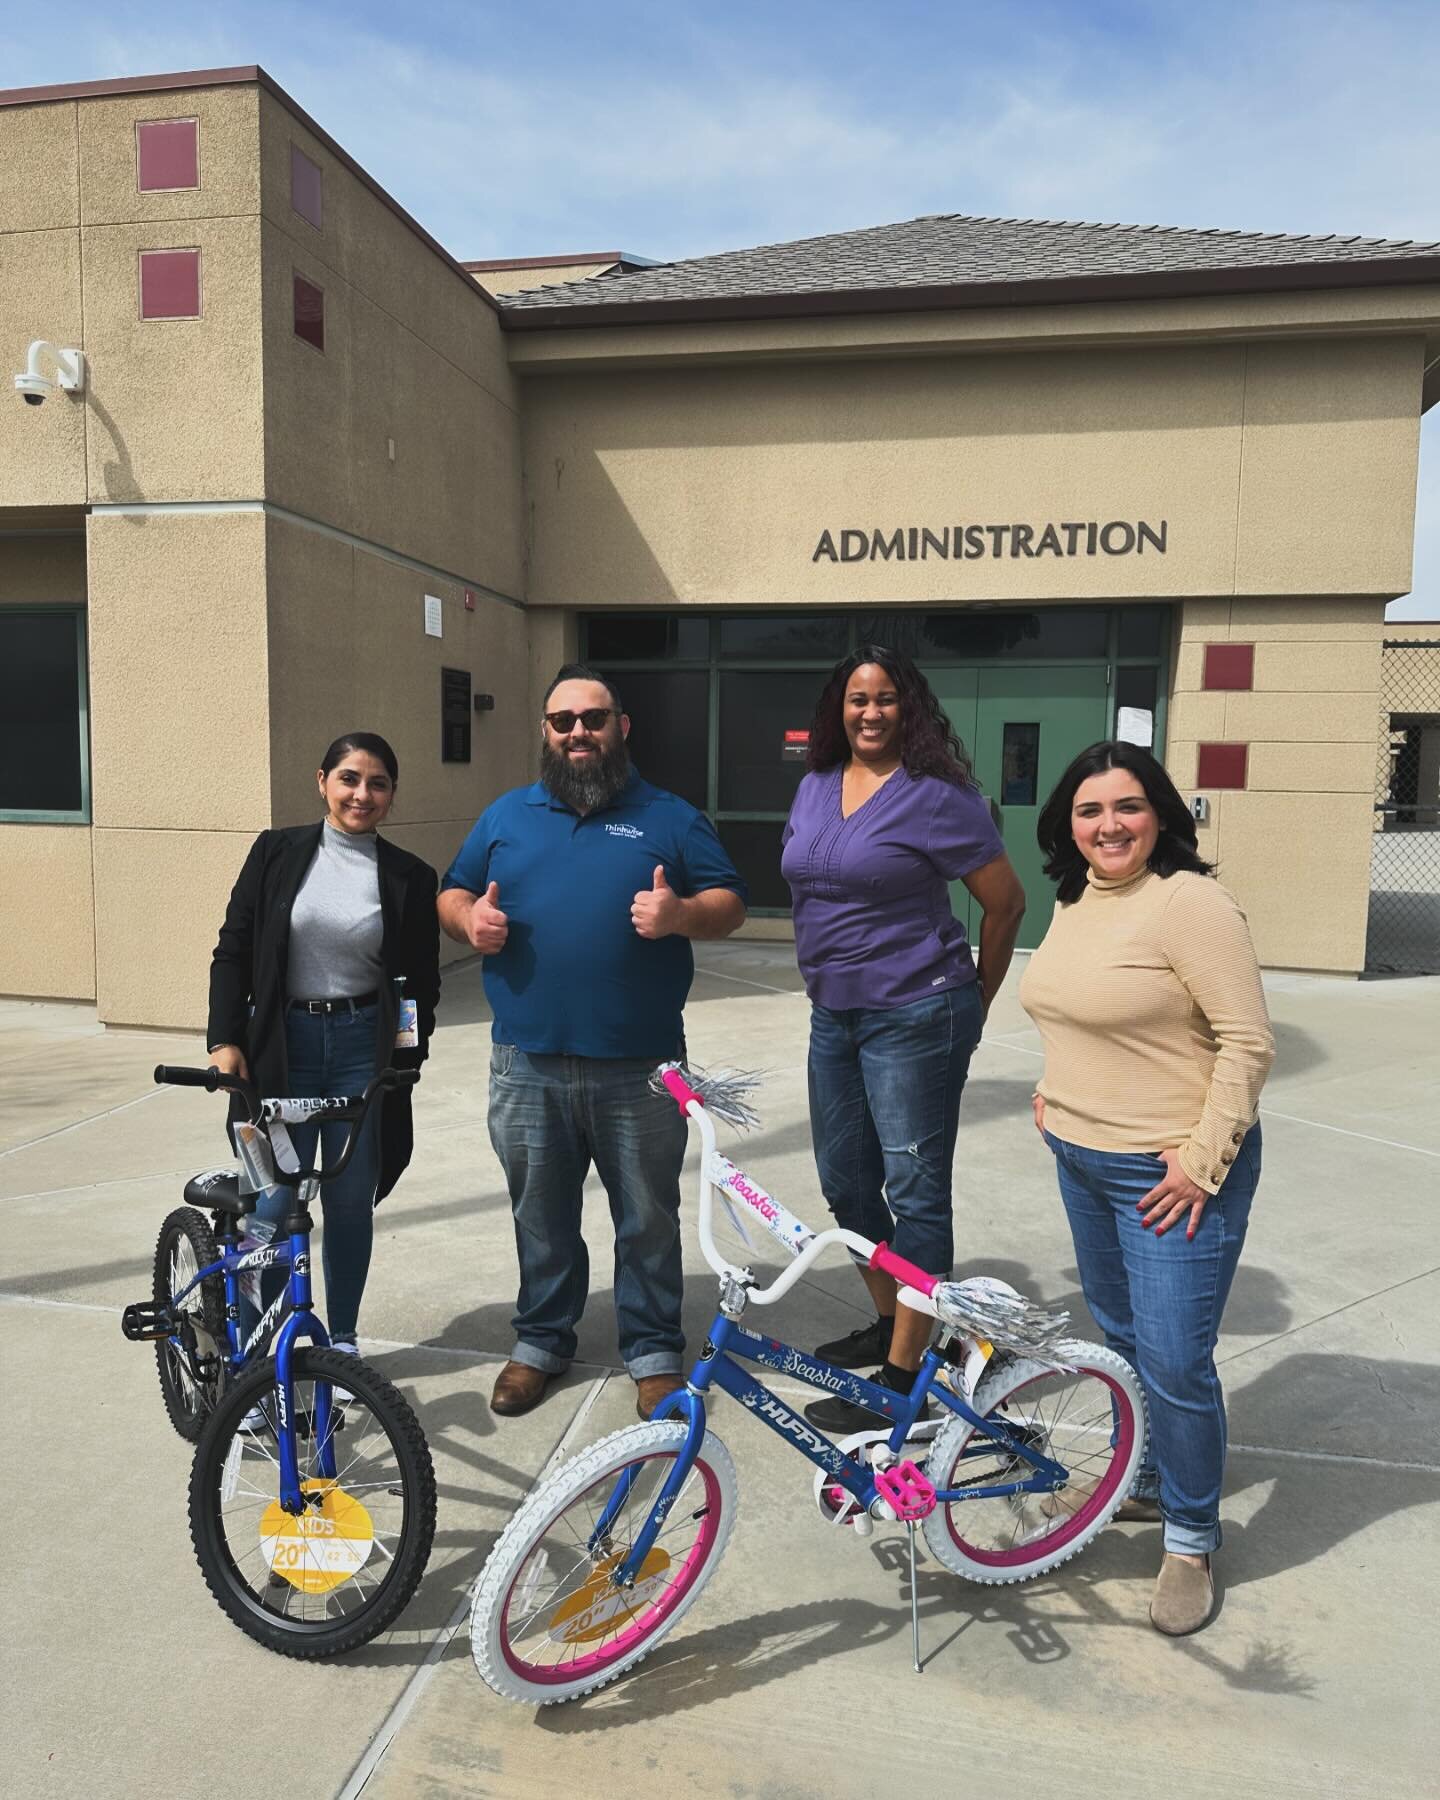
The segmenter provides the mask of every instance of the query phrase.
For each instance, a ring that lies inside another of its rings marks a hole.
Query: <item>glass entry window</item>
[[[921,666],[970,754],[1031,900],[1021,944],[1037,943],[1051,910],[1034,843],[1034,821],[1057,776],[1075,752],[1116,728],[1118,698],[1135,736],[1147,725],[1158,748],[1163,741],[1163,662],[1168,650],[1168,607],[1068,607],[1032,610],[823,612],[774,609],[761,613],[603,613],[582,618],[582,656],[615,680],[631,720],[631,755],[643,776],[706,810],[750,889],[753,913],[788,914],[791,898],[779,870],[781,830],[805,767],[795,736],[808,728],[831,667],[856,644],[873,641],[903,649]],[[965,918],[969,895],[958,885],[954,904]]]
[[[85,822],[89,815],[89,776],[84,615],[80,609],[58,605],[32,609],[0,608],[0,820],[32,822]]]

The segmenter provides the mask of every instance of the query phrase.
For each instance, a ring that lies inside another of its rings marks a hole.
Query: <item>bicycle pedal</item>
[[[127,1340],[138,1342],[163,1340],[175,1335],[175,1323],[168,1307],[152,1300],[127,1305],[122,1312],[121,1323],[122,1333]]]
[[[875,1478],[877,1490],[893,1510],[896,1518],[903,1522],[924,1519],[937,1505],[936,1489],[913,1462],[906,1460],[878,1472]]]

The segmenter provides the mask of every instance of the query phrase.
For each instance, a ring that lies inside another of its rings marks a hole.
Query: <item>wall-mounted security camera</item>
[[[85,387],[86,361],[82,351],[72,348],[58,348],[45,340],[34,340],[29,348],[25,373],[14,376],[14,385],[27,405],[38,407],[56,390],[72,393],[82,393]],[[42,362],[46,357],[54,363],[54,375],[42,374]]]

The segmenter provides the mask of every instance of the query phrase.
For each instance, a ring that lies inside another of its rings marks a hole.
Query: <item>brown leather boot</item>
[[[518,1415],[527,1412],[540,1403],[554,1377],[546,1372],[511,1359],[502,1367],[495,1381],[490,1403],[493,1412],[503,1415]]]
[[[1209,1621],[1214,1609],[1214,1586],[1208,1556],[1202,1567],[1167,1552],[1163,1559],[1150,1608],[1151,1624],[1165,1635],[1178,1637],[1198,1631]]]
[[[658,1406],[672,1393],[684,1386],[684,1378],[680,1373],[654,1375],[636,1379],[637,1399],[637,1414],[643,1420],[649,1420]]]

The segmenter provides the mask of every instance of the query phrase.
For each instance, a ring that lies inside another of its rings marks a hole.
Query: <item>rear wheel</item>
[[[296,1517],[279,1505],[276,1365],[270,1358],[233,1385],[212,1415],[198,1446],[189,1490],[192,1540],[206,1581],[225,1613],[252,1638],[280,1654],[311,1659],[357,1648],[388,1627],[412,1598],[428,1558],[436,1522],[436,1485],[430,1454],[416,1417],[398,1390],[363,1361],[332,1349],[299,1348],[293,1356],[294,1426],[305,1511]],[[331,1406],[328,1442],[334,1453],[334,1477],[323,1474],[317,1403],[321,1386],[348,1390],[350,1398]]]
[[[1119,1355],[1099,1346],[1071,1341],[1056,1350],[1069,1366],[1061,1370],[1030,1360],[1003,1361],[981,1380],[972,1403],[974,1411],[1007,1427],[1018,1440],[1064,1466],[1070,1478],[1060,1491],[941,1502],[923,1523],[926,1542],[941,1564],[970,1580],[991,1585],[1031,1579],[1071,1558],[1100,1532],[1129,1493],[1138,1471],[1146,1437],[1146,1407],[1137,1375]],[[977,1489],[1026,1479],[1033,1466],[956,1416],[936,1436],[925,1471],[937,1490]]]
[[[571,1699],[608,1683],[647,1655],[685,1614],[715,1570],[732,1530],[737,1494],[733,1463],[723,1444],[709,1433],[631,1587],[618,1587],[609,1577],[624,1561],[657,1501],[687,1437],[684,1423],[669,1420],[629,1427],[601,1441],[559,1470],[529,1497],[496,1543],[478,1583],[471,1615],[471,1648],[480,1676],[502,1697],[537,1705]]]
[[[224,1287],[222,1277],[210,1276],[191,1291],[177,1308],[180,1330],[170,1338],[158,1340],[155,1345],[160,1386],[168,1416],[177,1432],[188,1441],[194,1443],[225,1387],[227,1379]],[[209,1224],[203,1215],[191,1207],[174,1210],[163,1222],[155,1251],[153,1296],[157,1306],[165,1306],[201,1272],[218,1260],[219,1252]]]

